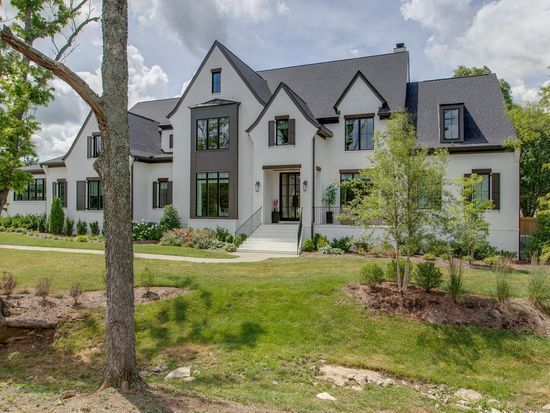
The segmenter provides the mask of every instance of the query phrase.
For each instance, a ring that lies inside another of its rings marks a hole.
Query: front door
[[[281,220],[286,221],[298,221],[300,217],[300,172],[293,172],[289,173],[280,173],[280,202]]]

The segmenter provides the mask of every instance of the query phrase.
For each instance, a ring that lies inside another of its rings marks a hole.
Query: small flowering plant
[[[272,203],[273,207],[273,212],[278,212],[279,201],[278,199],[274,199]]]

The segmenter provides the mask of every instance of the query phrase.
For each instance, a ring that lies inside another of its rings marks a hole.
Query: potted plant
[[[335,204],[336,200],[337,190],[337,186],[335,183],[331,183],[326,189],[323,197],[323,201],[328,208],[328,211],[326,211],[326,224],[333,224],[333,211],[331,211],[331,207]]]
[[[273,202],[273,209],[271,215],[272,223],[277,224],[275,223],[279,223],[280,219],[280,215],[278,205],[280,204],[279,203],[278,199],[274,199]]]

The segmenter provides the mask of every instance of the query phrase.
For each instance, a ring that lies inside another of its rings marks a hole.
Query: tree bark
[[[0,216],[1,216],[6,204],[7,204],[7,200],[9,193],[9,189],[5,189],[5,190],[0,191]]]

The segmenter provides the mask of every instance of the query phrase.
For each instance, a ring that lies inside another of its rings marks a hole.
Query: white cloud
[[[508,80],[512,86],[515,97],[521,101],[532,97],[535,89],[526,87],[529,80],[539,78],[545,74],[549,62],[548,45],[550,41],[550,3],[546,0],[531,0],[527,2],[519,2],[515,0],[495,0],[476,7],[469,0],[438,1],[432,0],[402,0],[401,11],[405,19],[412,19],[433,32],[427,44],[425,52],[428,58],[437,66],[452,69],[459,65],[474,66],[488,65],[498,76]]]
[[[81,99],[71,88],[59,79],[54,79],[51,85],[55,88],[54,99],[46,108],[39,108],[36,115],[41,124],[41,129],[34,137],[41,159],[48,159],[65,153],[81,126],[89,110],[88,106]],[[157,65],[149,67],[145,65],[144,58],[136,47],[129,45],[128,50],[129,74],[129,103],[130,107],[139,101],[157,98],[165,95],[168,83],[168,77],[161,67]],[[101,93],[101,75],[99,67],[95,72],[77,72],[97,93]]]

